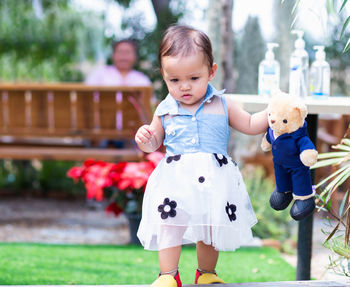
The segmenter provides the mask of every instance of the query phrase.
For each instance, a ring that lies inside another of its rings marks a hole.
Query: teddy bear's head
[[[295,131],[304,125],[304,122],[307,115],[307,109],[305,104],[298,98],[285,93],[280,92],[275,93],[271,99],[267,109],[268,113],[268,122],[270,127],[276,135],[280,135],[286,133],[291,133]]]

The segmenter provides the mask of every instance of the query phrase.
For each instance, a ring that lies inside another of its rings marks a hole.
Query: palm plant
[[[317,197],[317,205],[318,209],[328,211],[338,222],[331,233],[328,236],[324,244],[339,256],[336,260],[331,261],[330,267],[339,274],[339,272],[350,278],[350,201],[349,203],[350,194],[347,190],[341,203],[338,211],[333,210],[330,203],[332,194],[344,183],[350,178],[350,124],[346,133],[340,143],[332,147],[335,151],[319,154],[318,159],[320,160],[312,167],[313,169],[328,166],[333,166],[336,170],[327,177],[320,181],[315,187],[317,189],[322,189],[321,193]]]
[[[325,6],[326,4],[327,12],[329,15],[333,15],[337,14],[334,1],[326,1]],[[301,0],[296,0],[292,9],[291,14],[294,15],[294,19],[291,26],[295,26],[294,25],[299,15],[297,12],[296,14],[297,8],[301,2]],[[346,29],[350,22],[350,16],[346,14],[346,19],[345,19],[341,29],[340,38],[343,36]],[[344,9],[348,1],[349,0],[341,0],[340,2],[341,4],[338,12],[339,15],[347,9]],[[343,54],[344,53],[350,50],[350,38],[348,38],[343,50]],[[282,4],[287,0],[281,0],[281,4]]]

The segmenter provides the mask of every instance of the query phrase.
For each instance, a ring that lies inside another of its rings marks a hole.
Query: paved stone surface
[[[4,199],[0,199],[0,242],[39,242],[46,243],[97,244],[125,244],[129,242],[129,236],[127,224],[127,220],[123,215],[117,218],[112,215],[107,214],[102,208],[96,209],[88,208],[85,201],[76,201],[45,199],[16,198],[8,198]]]
[[[323,244],[326,239],[328,235],[324,234],[322,230],[326,232],[331,232],[335,223],[321,216],[316,214],[314,217],[313,230],[313,247],[312,251],[311,272],[311,278],[319,280],[344,280],[345,276],[335,274],[333,270],[328,267],[330,263],[329,256],[334,257],[334,254],[330,250],[323,246]],[[295,255],[291,255],[283,254],[284,259],[288,262],[295,267],[297,266],[297,258]]]

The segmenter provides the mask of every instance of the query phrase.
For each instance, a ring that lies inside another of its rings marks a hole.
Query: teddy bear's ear
[[[300,100],[299,99],[296,103],[296,107],[299,111],[302,118],[305,119],[308,113],[306,105]]]
[[[281,91],[279,88],[273,88],[271,91],[271,97],[275,97],[280,96],[282,92]]]

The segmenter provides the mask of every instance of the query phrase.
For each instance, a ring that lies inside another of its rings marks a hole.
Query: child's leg
[[[196,244],[197,252],[198,267],[200,270],[209,271],[209,272],[214,271],[216,266],[219,254],[220,253],[216,250],[215,250],[213,246],[205,244],[201,241]]]
[[[165,274],[176,275],[178,267],[179,260],[181,252],[181,245],[179,246],[173,247],[160,250],[158,254],[159,260],[160,270],[161,274]]]
[[[219,252],[215,250],[213,246],[204,244],[203,242],[199,242],[196,244],[197,250],[198,269],[196,271],[195,284],[207,284],[226,283],[217,276],[215,269],[218,260]]]
[[[187,227],[183,226],[161,225],[160,240],[160,244],[159,242],[160,249],[158,254],[161,273],[169,272],[175,270],[174,275],[175,275],[177,270],[180,256],[182,243],[182,239]],[[166,247],[168,246],[174,246],[172,247]]]
[[[160,244],[159,242],[160,249],[158,253],[159,263],[160,267],[160,271],[158,279],[154,281],[151,287],[181,287],[182,285],[178,271],[178,265],[181,252],[182,240],[183,235],[187,227],[181,226],[169,226],[165,225],[161,227],[160,240]],[[166,246],[175,246],[171,247],[166,248]]]

